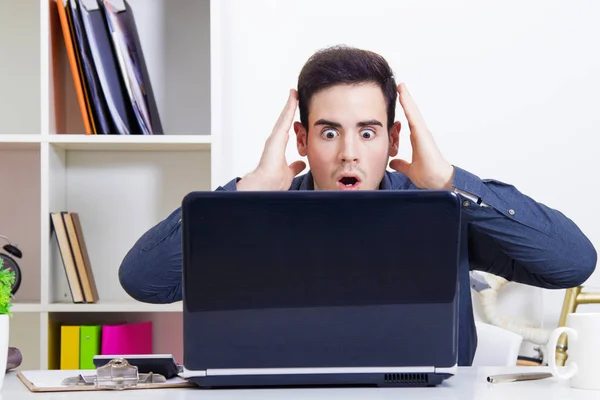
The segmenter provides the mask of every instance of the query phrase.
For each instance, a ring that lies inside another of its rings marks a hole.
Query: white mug
[[[566,326],[557,328],[551,333],[547,344],[548,364],[553,375],[558,378],[570,380],[570,386],[574,388],[600,390],[600,313],[569,313],[567,317]],[[563,372],[556,367],[556,347],[558,339],[565,332],[568,337],[567,361]]]

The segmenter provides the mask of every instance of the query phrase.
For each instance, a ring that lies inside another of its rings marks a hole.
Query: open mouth
[[[344,176],[338,180],[338,186],[342,189],[355,189],[359,187],[360,181],[359,179],[353,176]]]

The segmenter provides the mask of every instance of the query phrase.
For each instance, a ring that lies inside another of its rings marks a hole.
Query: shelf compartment
[[[83,233],[100,299],[103,304],[125,303],[134,301],[121,287],[118,277],[118,270],[126,254],[140,237],[149,229],[164,219],[180,206],[183,198],[189,192],[199,190],[210,190],[210,153],[203,151],[155,151],[90,151],[66,150],[52,145],[49,150],[49,180],[54,183],[49,185],[49,212],[69,211],[79,213]],[[48,238],[50,247],[49,270],[49,304],[72,302],[61,257],[54,236]]]
[[[32,147],[13,149],[8,151],[0,150],[0,182],[2,182],[0,216],[0,235],[6,236],[12,245],[20,249],[23,257],[19,258],[12,256],[20,267],[22,277],[20,286],[15,295],[15,302],[26,302],[40,303],[40,291],[41,262],[40,247],[41,234],[40,225],[40,144],[31,143]],[[8,243],[4,238],[0,238],[0,252],[6,254],[2,247]]]
[[[115,312],[93,313],[68,311],[70,312],[52,312],[48,314],[48,339],[48,361],[49,369],[58,369],[60,352],[56,350],[60,349],[60,325],[106,325],[152,321],[153,349],[153,354],[172,354],[178,363],[183,363],[183,313],[167,312],[141,313],[137,312]]]
[[[23,359],[22,363],[19,369],[23,370],[40,369],[40,357],[41,343],[40,339],[41,321],[40,314],[29,312],[27,313],[16,313],[10,318],[9,327],[9,347],[16,347],[21,351]]]

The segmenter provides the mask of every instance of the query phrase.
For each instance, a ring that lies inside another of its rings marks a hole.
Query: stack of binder
[[[84,325],[80,326],[74,325],[64,325],[60,327],[60,369],[67,369],[71,370],[84,369],[95,369],[93,362],[93,357],[101,353],[101,335],[102,325]]]
[[[86,134],[141,134],[145,135],[164,134],[145,62],[132,11],[126,0],[57,0],[57,7],[67,53]]]
[[[51,354],[59,356],[59,368],[68,370],[89,369],[95,369],[93,357],[97,355],[126,355],[153,354],[153,325],[151,320],[137,323],[130,323],[79,325],[72,325],[68,324],[60,325],[60,349],[53,348],[49,349]],[[57,341],[51,339],[51,346],[56,346]],[[56,333],[52,332],[51,337]]]

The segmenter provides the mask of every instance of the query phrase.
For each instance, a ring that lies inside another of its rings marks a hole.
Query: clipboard
[[[129,364],[126,359],[116,358],[95,370],[37,370],[19,371],[16,377],[32,392],[64,392],[68,391],[127,390],[178,388],[192,388],[197,386],[178,376],[166,380],[163,375],[151,373],[143,374],[138,373],[138,368]]]

